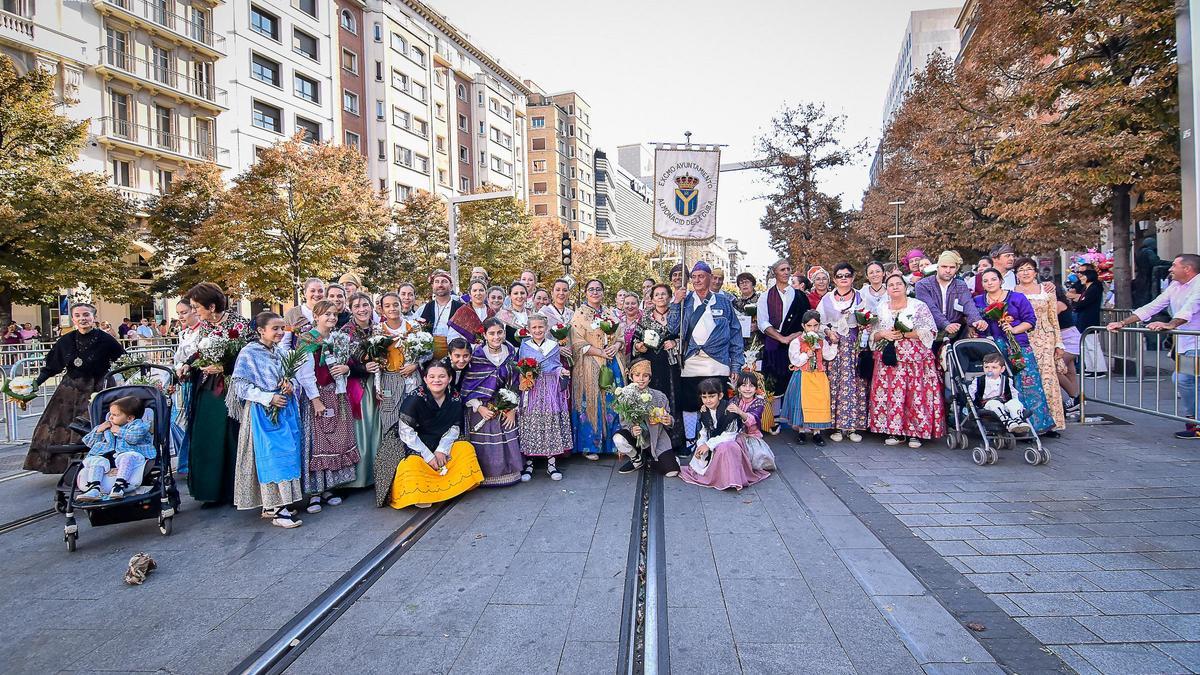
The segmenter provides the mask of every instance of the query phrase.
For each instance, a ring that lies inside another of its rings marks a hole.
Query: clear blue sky
[[[728,144],[722,159],[727,162],[753,158],[754,140],[784,103],[822,101],[833,111],[846,113],[848,138],[869,138],[872,149],[879,136],[882,106],[910,10],[955,6],[946,0],[698,0],[682,3],[641,0],[575,0],[480,2],[476,0],[426,0],[510,69],[550,91],[577,90],[592,106],[593,138],[598,148],[611,151],[623,143],[682,139],[685,129],[693,132],[693,141]],[[758,223],[766,202],[755,198],[765,190],[750,171],[721,175],[717,234],[739,238],[752,266],[768,264],[775,258]],[[830,178],[826,187],[856,206],[866,185],[870,156],[858,166]]]

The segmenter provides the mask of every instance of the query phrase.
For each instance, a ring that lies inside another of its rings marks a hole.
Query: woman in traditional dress
[[[381,363],[369,360],[364,362],[360,351],[362,343],[375,334],[374,313],[370,296],[364,293],[353,293],[348,300],[352,319],[340,329],[350,336],[353,357],[350,362],[350,379],[347,385],[347,398],[354,421],[356,443],[360,456],[354,480],[343,486],[349,488],[365,488],[374,484],[374,463],[382,438],[375,374],[381,371]]]
[[[506,339],[508,343],[515,351],[528,333],[527,327],[529,314],[528,299],[528,292],[526,286],[517,280],[510,285],[508,293],[508,302],[505,307],[499,310],[495,316],[505,325]]]
[[[873,307],[885,298],[887,294],[884,285],[885,274],[883,264],[877,261],[870,261],[865,268],[866,281],[859,290],[865,304]]]
[[[388,504],[397,510],[411,505],[422,508],[450,499],[471,490],[482,482],[483,477],[471,443],[461,440],[464,408],[459,396],[449,391],[450,372],[445,362],[435,361],[426,366],[423,387],[409,394],[401,404],[397,429],[404,458],[386,475],[379,475],[378,480],[387,480],[387,487],[383,491]]]
[[[548,319],[541,314],[535,313],[529,316],[529,337],[522,341],[517,360],[532,359],[538,363],[540,369],[532,382],[522,383],[521,406],[519,417],[520,448],[526,460],[520,480],[525,481],[532,479],[535,458],[547,458],[546,473],[553,480],[561,480],[562,475],[556,464],[556,458],[570,452],[572,440],[571,429],[571,414],[568,397],[568,382],[561,367],[561,348],[557,341],[548,335]]]
[[[517,392],[518,377],[515,362],[515,351],[506,341],[504,324],[495,316],[484,321],[485,341],[475,349],[463,383],[462,396],[468,411],[466,417],[468,437],[472,444],[484,476],[483,487],[495,487],[511,485],[521,481],[522,459],[516,407],[499,413],[489,405],[496,401],[502,389]]]
[[[77,303],[70,308],[70,317],[74,329],[58,339],[45,358],[44,364],[34,382],[38,389],[50,378],[65,372],[34,430],[23,468],[47,474],[63,473],[76,453],[62,451],[61,446],[76,446],[82,443],[82,436],[67,427],[79,416],[88,417],[90,397],[106,386],[105,376],[113,363],[125,353],[119,342],[110,335],[96,328],[95,307],[87,303]]]
[[[1054,428],[1054,420],[1048,409],[1039,365],[1031,349],[1028,333],[1035,328],[1037,320],[1033,307],[1023,294],[1006,290],[1002,287],[1003,277],[997,268],[989,268],[980,274],[984,294],[975,297],[976,306],[980,308],[982,315],[987,307],[995,303],[1004,303],[1004,317],[999,321],[984,315],[988,325],[988,335],[994,339],[1004,353],[1009,354],[1009,362],[1012,366],[1010,338],[1016,342],[1015,349],[1023,355],[1024,368],[1014,374],[1018,385],[1019,395],[1028,417],[1028,421],[1038,433]]]
[[[545,288],[536,288],[533,292],[531,297],[532,307],[532,311],[536,313],[541,311],[546,306],[550,304],[550,294]]]
[[[829,274],[822,266],[813,266],[809,268],[807,276],[811,286],[811,290],[807,292],[810,308],[816,308],[824,296],[829,292],[830,286],[830,279]]]
[[[375,330],[377,334],[393,337],[394,342],[388,349],[387,362],[382,373],[380,385],[382,391],[376,392],[380,402],[379,407],[381,427],[385,432],[393,427],[397,419],[399,406],[405,397],[419,386],[421,380],[418,371],[419,363],[406,363],[403,342],[409,333],[419,330],[416,324],[402,317],[402,300],[398,293],[389,292],[384,294],[381,300],[383,321],[376,325]]]
[[[309,357],[300,367],[297,378],[308,404],[301,406],[304,434],[303,452],[304,492],[310,496],[307,511],[315,514],[322,510],[322,502],[333,507],[343,500],[331,490],[356,479],[356,466],[361,457],[357,447],[354,425],[346,395],[338,385],[338,380],[344,377],[347,387],[350,371],[348,346],[344,355],[337,355],[330,339],[335,330],[338,314],[334,302],[323,300],[313,305],[314,329],[300,336],[298,348],[309,352]]]
[[[731,487],[738,491],[769,477],[769,473],[754,468],[748,451],[739,440],[744,418],[750,414],[734,405],[731,411],[731,402],[724,397],[725,383],[719,378],[709,378],[699,383],[698,390],[702,405],[696,452],[689,464],[681,468],[679,477],[685,482],[700,486],[723,490]]]
[[[640,305],[640,297],[633,293],[627,293],[622,300],[622,306],[619,306],[621,321],[618,333],[622,339],[620,356],[623,362],[626,372],[633,354],[633,343],[638,327],[643,315]]]
[[[541,309],[540,313],[547,317],[550,329],[560,324],[569,328],[574,311],[569,302],[570,284],[564,279],[556,279],[551,286],[550,303]]]
[[[283,378],[282,360],[286,352],[279,344],[285,335],[284,319],[270,311],[256,314],[255,322],[258,339],[249,343],[239,354],[230,380],[237,399],[236,416],[241,419],[234,486],[234,504],[239,510],[261,508],[263,518],[271,520],[273,525],[287,529],[303,524],[287,506],[303,499],[301,468],[302,431],[298,406],[294,390],[295,383]]]
[[[676,304],[671,304],[672,290],[667,284],[655,284],[650,292],[651,306],[644,314],[638,324],[633,341],[633,351],[635,358],[645,358],[651,363],[651,377],[650,388],[663,392],[667,397],[670,409],[679,415],[679,409],[676,402],[680,378],[679,343],[680,307]],[[681,414],[680,422],[667,427],[673,450],[678,453],[687,448]],[[653,346],[646,345],[647,335],[653,336]]]
[[[291,308],[285,313],[284,318],[287,329],[290,334],[289,339],[285,341],[285,347],[295,348],[297,336],[311,330],[314,322],[313,308],[315,304],[325,298],[326,287],[322,279],[313,277],[306,280],[303,287],[303,304]]]
[[[1034,327],[1028,334],[1028,340],[1039,370],[1048,410],[1054,422],[1055,432],[1065,430],[1065,413],[1057,366],[1064,353],[1064,346],[1058,323],[1058,300],[1053,290],[1047,290],[1037,279],[1037,263],[1028,257],[1017,259],[1014,265],[1016,281],[1015,291],[1025,296],[1033,309],[1035,317]]]
[[[780,259],[771,268],[774,283],[759,298],[757,312],[758,325],[763,332],[765,342],[762,357],[762,371],[775,418],[779,418],[778,399],[782,398],[791,377],[788,349],[790,342],[802,334],[802,315],[811,308],[807,295],[793,287],[790,282],[792,267],[788,259]]]
[[[460,307],[449,319],[449,328],[458,336],[472,344],[478,341],[482,333],[482,321],[494,314],[486,304],[487,287],[483,281],[478,279],[471,282],[469,286],[469,302]]]
[[[619,324],[619,319],[613,311],[603,306],[604,284],[595,278],[585,284],[586,302],[575,311],[571,323],[570,339],[574,359],[572,369],[572,415],[574,434],[574,452],[585,454],[588,460],[598,460],[601,453],[612,454],[616,452],[611,438],[618,428],[619,420],[613,408],[613,396],[610,389],[601,388],[601,371],[609,371],[604,379],[611,379],[613,388],[624,386],[625,380],[617,356],[621,346],[616,336],[610,336],[594,325],[601,317]]]
[[[870,393],[869,413],[870,431],[886,435],[885,445],[899,445],[907,436],[909,448],[920,448],[923,440],[938,438],[945,434],[945,412],[938,370],[931,346],[937,331],[931,312],[923,302],[907,296],[908,287],[902,274],[893,273],[884,280],[888,298],[877,306],[878,320],[870,336],[876,350],[873,381]],[[903,329],[897,326],[898,321],[903,323]]]
[[[420,320],[420,310],[422,306],[416,302],[416,290],[414,285],[410,283],[403,283],[398,288],[397,293],[400,303],[400,317],[410,322],[416,322]]]
[[[226,380],[232,369],[233,363],[218,363],[191,370],[193,374],[192,410],[188,425],[190,435],[188,485],[192,498],[212,506],[231,503],[239,424],[229,416],[227,398],[233,394]],[[192,287],[187,294],[200,320],[198,327],[198,347],[208,338],[240,339],[248,330],[248,322],[229,308],[227,298],[219,286],[210,282],[203,282]]]
[[[493,286],[488,287],[486,296],[488,309],[490,316],[494,316],[507,305],[507,295],[505,291],[501,286]],[[474,344],[482,342],[481,336],[477,336],[473,340]]]
[[[835,442],[848,438],[853,442],[859,442],[863,439],[859,432],[868,427],[867,402],[868,381],[863,378],[860,366],[860,352],[865,346],[865,333],[860,330],[854,314],[859,311],[872,311],[876,303],[864,296],[864,292],[856,291],[853,285],[855,270],[850,264],[843,262],[833,268],[834,288],[824,296],[818,306],[827,339],[837,347],[836,356],[827,364],[833,417],[833,431],[828,437]],[[882,267],[872,262],[873,269],[882,277]]]
[[[193,311],[189,299],[185,296],[180,298],[176,306],[176,311],[179,316],[178,333],[178,343],[172,361],[177,377],[178,385],[177,398],[178,404],[174,411],[175,419],[172,430],[172,440],[177,460],[177,476],[185,479],[189,471],[189,444],[190,436],[187,426],[192,397],[192,382],[186,375],[188,368],[187,362],[196,353],[199,336],[199,318],[197,313]]]

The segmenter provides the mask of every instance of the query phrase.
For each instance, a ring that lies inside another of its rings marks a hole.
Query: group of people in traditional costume
[[[738,274],[736,294],[720,289],[721,278],[703,261],[686,271],[678,264],[666,284],[647,278],[639,293],[619,291],[613,305],[601,280],[585,281],[579,306],[571,306],[572,283],[560,278],[543,288],[530,270],[506,287],[492,284],[483,268],[474,268],[465,295],[456,295],[448,272],[430,274],[431,299],[419,304],[413,284],[372,296],[354,273],[331,283],[311,278],[302,287],[302,302],[285,313],[261,312],[251,320],[237,315],[220,286],[201,282],[179,300],[180,340],[175,359],[180,410],[172,426],[179,473],[200,503],[258,510],[280,528],[300,525],[299,515],[338,505],[349,490],[374,487],[376,505],[425,507],[479,487],[505,486],[532,480],[537,472],[561,481],[564,457],[575,453],[589,460],[620,453],[624,474],[646,467],[699,486],[742,489],[768,476],[776,461],[763,436],[785,426],[797,431],[797,443],[860,442],[868,431],[915,448],[946,433],[939,348],[966,334],[991,336],[1006,353],[1023,353],[1026,362],[1011,388],[989,383],[979,396],[1020,399],[1023,423],[1050,434],[1065,427],[1062,382],[1061,294],[1037,280],[1037,265],[1000,246],[977,277],[978,292],[958,275],[963,260],[948,250],[934,264],[919,255],[907,269],[872,261],[856,287],[857,269],[847,262],[798,274],[787,259],[773,265],[765,292],[750,273]],[[34,435],[26,468],[50,472],[64,471],[68,456],[54,450],[79,439],[66,425],[82,413],[110,365],[124,354],[118,342],[95,328],[95,308],[83,303],[70,309],[73,328],[52,347],[36,384],[64,375]],[[234,359],[202,358],[214,343],[243,341]]]

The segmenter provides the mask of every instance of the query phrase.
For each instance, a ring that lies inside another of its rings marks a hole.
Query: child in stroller
[[[146,461],[154,459],[156,455],[150,426],[142,417],[144,405],[137,397],[125,396],[115,400],[110,404],[107,419],[84,437],[83,442],[89,449],[78,475],[79,501],[99,501],[105,493],[112,499],[122,499],[126,491],[139,486]]]
[[[992,412],[1000,419],[1010,433],[1021,435],[1028,434],[1032,427],[1024,420],[1024,408],[1013,380],[1006,372],[1003,355],[993,352],[984,355],[982,361],[984,376],[972,380],[968,387],[968,395],[974,400],[976,407]]]

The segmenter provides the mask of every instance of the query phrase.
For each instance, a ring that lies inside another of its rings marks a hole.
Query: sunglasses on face
[[[852,279],[854,274],[845,273],[839,273],[835,275],[834,279]]]

